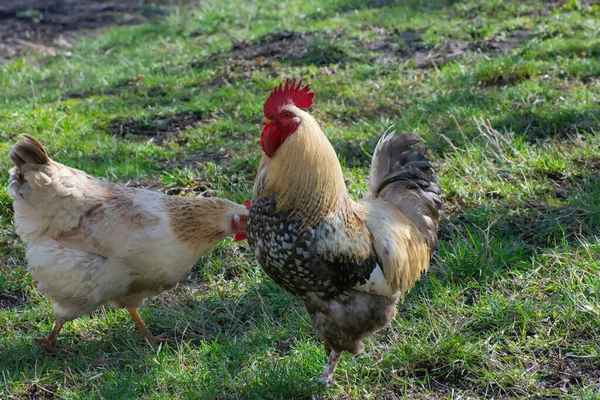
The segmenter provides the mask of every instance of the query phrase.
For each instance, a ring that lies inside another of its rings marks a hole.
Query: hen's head
[[[233,214],[231,218],[231,229],[233,234],[236,241],[241,241],[247,238],[246,228],[248,213],[251,207],[251,203],[249,200],[245,200],[244,203],[245,210],[238,206],[240,212]]]
[[[308,84],[302,88],[302,81],[288,80],[283,84],[281,84],[273,90],[264,105],[264,115],[266,124],[261,135],[261,145],[265,154],[269,157],[272,157],[286,139],[296,131],[301,121],[300,110],[310,107],[313,103],[314,93],[310,91],[310,87]]]

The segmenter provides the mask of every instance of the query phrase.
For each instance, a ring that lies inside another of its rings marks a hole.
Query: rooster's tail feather
[[[399,210],[419,227],[431,248],[436,248],[439,220],[439,215],[442,208],[441,191],[437,176],[423,150],[417,148],[414,146],[422,141],[417,135],[405,133],[399,134],[392,132],[383,136],[379,141],[374,152],[370,172],[370,190],[373,195],[394,204]]]

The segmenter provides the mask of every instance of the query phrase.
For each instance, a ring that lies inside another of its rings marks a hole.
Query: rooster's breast
[[[275,197],[253,200],[247,224],[248,242],[264,270],[277,284],[297,297],[304,297],[309,293],[316,293],[319,297],[332,298],[356,285],[366,282],[371,272],[376,266],[376,261],[373,257],[358,263],[347,257],[335,256],[319,253],[317,243],[331,235],[334,228],[324,222],[314,227],[304,227],[304,219],[295,219],[285,212],[277,212]]]

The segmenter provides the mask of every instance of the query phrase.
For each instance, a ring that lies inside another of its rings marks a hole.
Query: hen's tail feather
[[[438,182],[438,178],[423,150],[414,146],[423,141],[417,135],[405,133],[397,134],[393,132],[382,137],[378,143],[373,156],[370,173],[370,189],[373,195],[381,198],[395,205],[406,216],[418,226],[431,248],[436,248],[439,220],[439,215],[443,205],[441,197],[441,188]]]
[[[22,140],[15,144],[11,150],[9,156],[15,167],[10,170],[9,175],[9,180],[8,191],[10,196],[15,199],[21,198],[20,197],[19,193],[23,184],[25,183],[24,173],[22,169],[25,164],[42,165],[49,163],[50,159],[42,144],[30,135],[24,134],[22,136]]]
[[[19,171],[24,164],[31,164],[40,165],[47,164],[50,160],[48,155],[42,144],[33,137],[24,133],[22,136],[22,140],[15,144],[11,150],[9,156],[15,166]]]

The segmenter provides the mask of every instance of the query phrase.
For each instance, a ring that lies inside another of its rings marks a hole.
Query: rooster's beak
[[[262,122],[265,125],[271,122],[272,122],[272,121],[265,117],[263,117]]]

